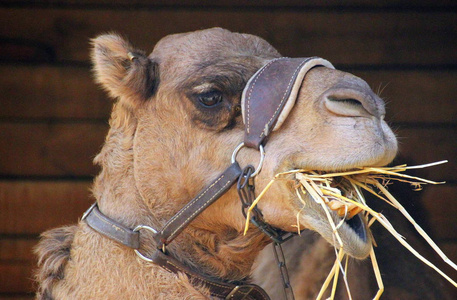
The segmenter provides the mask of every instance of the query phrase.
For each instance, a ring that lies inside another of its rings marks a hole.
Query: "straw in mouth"
[[[250,212],[260,200],[273,183],[279,179],[283,179],[286,175],[295,174],[295,178],[299,183],[296,187],[296,193],[305,206],[302,210],[306,208],[306,203],[301,195],[309,194],[313,200],[323,207],[333,232],[336,257],[334,266],[322,287],[317,299],[320,300],[333,278],[333,285],[330,299],[334,298],[339,271],[342,272],[349,298],[352,299],[347,281],[347,256],[344,245],[337,229],[346,223],[360,238],[366,242],[368,233],[363,218],[367,221],[369,227],[376,220],[382,225],[407,249],[420,260],[432,268],[457,288],[457,283],[415,250],[382,214],[371,209],[365,201],[362,190],[370,193],[398,209],[417,231],[446,263],[457,271],[457,265],[451,261],[447,257],[436,244],[414,220],[399,202],[388,191],[386,187],[388,183],[395,181],[408,182],[418,191],[423,184],[441,184],[445,182],[436,182],[421,178],[403,174],[405,170],[429,167],[448,162],[446,161],[439,162],[417,166],[411,166],[401,165],[393,167],[365,167],[343,172],[327,173],[309,170],[295,170],[281,173],[276,175],[259,195],[248,210],[245,231],[247,231]],[[376,261],[376,255],[371,247],[370,256],[379,289],[374,299],[379,299],[384,289],[380,271]],[[332,213],[338,215],[340,221],[335,223]],[[299,219],[300,210],[297,214],[297,227],[300,228]],[[346,256],[346,263],[342,262]]]

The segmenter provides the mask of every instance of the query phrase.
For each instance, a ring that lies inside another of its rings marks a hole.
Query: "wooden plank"
[[[446,240],[455,240],[457,243],[457,234],[456,230],[457,226],[457,218],[455,217],[457,214],[457,185],[443,185],[441,186],[428,186],[423,193],[422,202],[429,215],[429,223],[432,228],[433,234],[437,239]]]
[[[457,14],[450,12],[441,12],[429,13],[425,11],[388,12],[350,12],[278,10],[241,10],[237,9],[219,10],[196,9],[188,10],[177,10],[172,8],[127,10],[111,10],[95,9],[87,10],[2,8],[0,12],[0,35],[5,38],[32,41],[46,45],[53,51],[55,61],[88,61],[89,39],[103,32],[117,31],[128,36],[144,50],[149,51],[160,38],[171,33],[184,32],[216,26],[224,27],[235,31],[252,33],[265,38],[287,56],[321,56],[337,64],[386,64],[424,66],[435,64],[449,64],[457,61],[454,41],[457,35],[457,29],[454,25],[457,21]]]
[[[420,169],[416,170],[418,176],[438,181],[457,181],[457,175],[455,171],[457,168],[457,153],[456,149],[457,137],[457,127],[445,128],[447,127],[440,128],[414,127],[412,128],[400,128],[395,131],[399,141],[399,153],[409,165],[417,165],[444,160],[449,160],[447,164],[442,165],[431,168]]]
[[[68,225],[76,223],[94,200],[91,195],[89,189],[91,185],[90,181],[77,182],[69,181],[41,181],[37,182],[33,181],[0,181],[0,211],[9,217],[0,218],[0,234],[39,234],[45,230],[64,225]]]
[[[32,249],[38,241],[37,239],[25,239],[3,238],[0,241],[0,299],[8,299],[8,297],[13,297],[16,299],[26,298],[25,293],[29,293],[34,291],[33,279],[33,271],[36,267],[36,258],[32,251]],[[15,220],[20,222],[27,223],[23,220]],[[7,212],[9,216],[11,212]]]
[[[9,238],[8,238],[3,237],[0,241],[0,263],[6,263],[4,262],[15,263],[21,263],[36,264],[36,259],[32,249],[38,243],[38,239]],[[4,212],[10,216],[16,213],[13,211],[6,211]],[[27,223],[23,220],[16,219],[17,222]],[[26,211],[29,208],[25,208]]]
[[[31,264],[17,264],[6,266],[0,265],[0,279],[2,283],[0,286],[0,299],[13,299],[13,298],[13,296],[4,296],[4,293],[19,293],[30,292],[34,290],[32,281],[30,281],[32,270],[35,266]],[[456,252],[457,254],[457,243],[440,243],[440,247],[449,257],[452,261],[457,261]],[[455,278],[455,271],[445,266],[442,262],[437,265],[453,278]],[[19,298],[15,295],[14,299],[29,299],[24,295]]]
[[[1,272],[7,272],[8,276],[0,277],[1,282],[7,283],[1,286],[0,293],[5,292],[13,293],[31,290],[28,279],[31,271],[35,266],[34,256],[31,256],[31,249],[35,244],[37,240],[3,239],[0,242],[0,274],[6,274]],[[441,218],[436,219],[436,210],[438,209],[442,212],[447,212],[447,216],[454,224],[448,227],[453,236],[446,236],[438,235],[437,239],[457,240],[453,228],[455,228],[456,221],[453,217],[457,211],[449,209],[449,204],[454,203],[449,195],[454,195],[457,190],[457,186],[433,186],[434,191],[425,190],[422,202],[427,203],[433,200],[431,211],[429,211],[433,228],[437,226],[442,226]],[[12,209],[17,211],[21,208],[30,209],[30,215],[23,215],[14,222],[20,222],[34,224],[35,220],[30,218],[31,214],[47,210],[46,202],[41,199],[39,207],[32,205],[34,203],[14,202],[2,193],[0,199],[14,203],[18,206]],[[65,214],[66,208],[73,205],[65,201],[61,201],[55,204],[56,208],[54,211],[49,210],[46,214],[48,217],[52,218],[60,214]],[[50,186],[47,193],[39,189],[33,189],[32,194],[47,194],[45,199],[48,200],[59,196],[62,188],[54,186]],[[455,248],[457,244],[452,242],[438,243],[442,249],[453,261],[457,261]],[[20,190],[24,184],[10,186],[11,190]],[[68,188],[68,195],[80,189],[73,187]],[[437,202],[436,199],[446,201],[446,203]],[[27,185],[37,185],[37,183],[25,183]],[[20,195],[16,195],[16,199],[23,199]],[[0,191],[4,187],[0,182]],[[4,207],[1,207],[1,211],[5,212]],[[6,214],[11,215],[7,210]],[[440,267],[445,266],[440,263]],[[436,195],[442,195],[437,198]],[[53,199],[58,201],[62,199]]]
[[[13,118],[58,118],[107,119],[110,113],[112,103],[101,89],[95,85],[89,67],[64,67],[43,65],[33,66],[0,65],[0,99],[2,106],[0,117]]]
[[[32,292],[34,289],[32,277],[32,273],[33,267],[31,264],[25,264],[0,264],[0,293],[17,293]]]
[[[32,294],[18,293],[20,294],[13,294],[5,293],[7,294],[0,293],[0,299],[3,300],[30,300],[35,299],[34,295]]]
[[[9,239],[0,241],[0,273],[5,275],[0,275],[0,279],[3,284],[0,287],[0,299],[3,299],[1,293],[17,293],[31,291],[33,290],[30,279],[32,274],[31,271],[36,265],[33,256],[30,260],[30,248],[35,244],[36,240],[20,240],[16,241],[12,239]],[[440,247],[449,257],[452,261],[457,261],[457,243],[453,242],[446,242],[442,243],[438,243]],[[453,275],[452,270],[446,267],[446,265],[442,263],[438,263],[439,267],[447,272],[447,274]],[[5,262],[5,260],[10,260],[10,262]],[[454,278],[456,276],[450,276]],[[11,243],[14,245],[9,245]]]
[[[47,229],[63,225],[75,223],[93,200],[89,191],[92,182],[73,182],[69,181],[61,182],[39,182],[27,181],[17,182],[1,181],[0,186],[0,210],[10,217],[0,219],[0,234],[39,234]],[[441,185],[439,186],[427,186],[424,192],[416,192],[429,216],[429,223],[433,231],[433,235],[439,239],[457,239],[457,233],[454,229],[457,225],[455,217],[457,213],[457,202],[452,200],[457,199],[457,185]],[[31,246],[33,242],[24,241],[17,244],[10,244],[8,249],[24,249],[28,246]],[[3,248],[0,252],[0,260],[12,259],[7,253],[17,253],[22,251],[16,250],[12,252]],[[410,199],[400,199],[405,203]]]
[[[92,176],[98,174],[98,168],[92,164],[92,159],[101,148],[108,129],[107,125],[101,123],[49,124],[25,124],[5,123],[0,125],[0,140],[9,147],[0,147],[0,174],[15,176]],[[430,128],[413,127],[395,129],[400,142],[400,154],[406,159],[409,164],[420,164],[448,159],[450,163],[437,167],[418,170],[419,175],[436,180],[457,180],[457,175],[454,170],[457,169],[457,158],[456,145],[457,127]]]
[[[108,119],[112,103],[105,94],[93,81],[91,71],[86,67],[58,66],[41,65],[35,66],[19,66],[11,64],[0,65],[0,99],[2,106],[0,117],[11,118],[59,118],[82,119]],[[457,92],[457,71],[360,71],[346,70],[362,78],[368,82],[374,91],[381,95],[387,103],[387,120],[391,122],[412,123],[438,122],[443,123],[457,123],[457,107],[455,103],[455,96]]]
[[[22,222],[36,225],[33,215],[41,211],[46,211],[45,215],[36,217],[40,219],[52,218],[61,214],[74,213],[75,209],[73,205],[67,201],[76,193],[82,189],[87,191],[87,186],[75,187],[73,183],[65,187],[66,183],[59,182],[50,184],[46,183],[26,182],[20,183],[0,182],[0,192],[6,187],[11,190],[13,194],[0,193],[0,200],[18,207],[9,208],[16,212],[25,209],[30,210],[29,214],[21,215],[15,220],[13,216],[12,223]],[[19,293],[33,290],[31,280],[31,271],[35,266],[34,261],[30,257],[30,248],[35,244],[36,240],[20,240],[9,239],[0,241],[0,275],[0,282],[2,282],[0,293]],[[456,240],[454,229],[456,224],[455,216],[457,207],[452,208],[457,190],[457,186],[432,186],[423,193],[423,202],[429,210],[432,228],[443,226],[443,218],[436,215],[443,212],[450,223],[446,225],[451,235],[443,235],[439,232],[434,232],[438,239]],[[456,252],[457,243],[451,242],[439,243],[443,250],[453,261],[457,261]],[[31,202],[18,202],[17,199],[25,199],[30,196],[39,195]],[[57,201],[53,204],[54,210],[48,210],[47,201]],[[10,212],[1,203],[0,210],[11,216]],[[452,273],[442,264],[438,265],[452,275]],[[61,194],[61,190],[67,190],[68,193]],[[26,192],[20,190],[27,186]],[[11,262],[3,262],[7,259]],[[44,183],[48,187],[43,187]]]
[[[51,61],[53,58],[52,50],[45,45],[41,45],[38,43],[33,43],[33,42],[14,39],[0,39],[0,60],[3,61],[9,60],[26,62],[41,61]]]
[[[14,265],[6,266],[0,265],[0,279],[2,283],[0,286],[0,299],[13,299],[13,296],[5,296],[1,293],[17,293],[30,292],[34,290],[33,282],[30,280],[32,271],[34,266],[30,264],[28,265]],[[457,254],[457,243],[445,243],[440,245],[441,249],[448,255],[451,260],[457,261],[456,252]],[[439,263],[438,266],[453,278],[455,278],[455,271],[454,271],[442,263]],[[30,299],[25,295],[20,298],[14,295],[14,299]]]
[[[79,8],[98,6],[106,7],[133,6],[135,7],[140,6],[144,8],[154,8],[162,6],[174,6],[177,8],[192,6],[203,7],[267,7],[274,8],[278,7],[309,8],[333,8],[338,9],[342,7],[349,8],[372,8],[395,7],[410,9],[428,7],[426,8],[441,7],[455,7],[456,3],[452,0],[431,1],[427,0],[417,0],[413,2],[406,0],[385,0],[381,1],[361,0],[353,0],[349,1],[333,0],[322,1],[318,0],[309,0],[305,1],[299,0],[283,0],[279,1],[263,0],[252,1],[248,0],[221,0],[217,1],[207,0],[157,0],[153,1],[147,0],[113,0],[115,1],[106,0],[42,0],[22,1],[14,0],[3,0],[3,4],[8,4],[20,6],[31,6],[39,4],[48,5],[80,7]]]
[[[455,105],[455,95],[457,95],[457,72],[451,71],[377,71],[348,71],[364,79],[371,86],[373,90],[385,100],[387,112],[386,118],[389,122],[412,123],[425,123],[429,122],[440,123],[457,123],[457,105]]]
[[[92,160],[99,151],[107,133],[108,125],[101,123],[45,124],[41,123],[31,123],[27,124],[17,123],[0,123],[0,139],[5,147],[0,147],[0,175],[36,176],[92,176],[98,173],[98,167],[93,165]]]

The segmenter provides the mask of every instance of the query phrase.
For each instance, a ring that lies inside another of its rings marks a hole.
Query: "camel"
[[[214,180],[230,165],[236,147],[242,142],[247,120],[245,107],[240,104],[242,93],[249,80],[259,69],[282,57],[268,42],[256,36],[231,32],[220,28],[166,36],[157,43],[150,56],[133,47],[125,38],[113,33],[99,36],[93,40],[92,58],[96,80],[115,100],[110,120],[110,128],[103,147],[94,160],[102,169],[95,179],[92,190],[98,207],[87,212],[93,217],[96,212],[112,230],[105,235],[91,226],[87,214],[77,224],[45,232],[35,251],[39,258],[37,299],[214,299],[226,297],[212,293],[212,286],[187,275],[192,271],[202,277],[236,286],[229,296],[248,281],[252,266],[260,251],[272,240],[254,225],[243,235],[245,221],[236,187],[232,186],[194,219],[169,243],[157,239],[151,231],[159,230],[200,192],[212,189]],[[333,69],[329,62],[309,69],[295,89],[295,103],[287,112],[287,117],[278,122],[273,129],[266,125],[264,131],[269,133],[262,167],[256,169],[254,180],[257,192],[262,190],[276,173],[294,168],[316,169],[324,171],[349,169],[361,166],[382,166],[392,161],[397,152],[397,142],[394,134],[384,120],[384,103],[363,80],[351,74]],[[296,214],[302,207],[288,181],[272,187],[258,206],[266,223],[284,232],[297,232]],[[341,225],[339,233],[349,255],[361,259],[367,256],[371,248],[371,237],[364,221],[357,216]],[[307,209],[300,214],[299,227],[315,231],[332,244],[332,230],[321,207],[308,198]],[[259,149],[244,146],[235,156],[236,162],[242,167],[259,162]],[[135,251],[108,234],[139,233],[139,243]],[[175,259],[165,268],[147,260],[155,255]],[[177,272],[167,268],[180,263],[191,271]],[[249,294],[246,299],[256,298]]]

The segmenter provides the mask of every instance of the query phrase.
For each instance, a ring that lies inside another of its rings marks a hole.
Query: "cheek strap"
[[[244,145],[258,150],[263,143],[265,138],[273,131],[278,130],[289,114],[295,103],[300,88],[307,72],[315,66],[322,66],[334,69],[333,65],[328,61],[318,57],[302,58],[292,58],[282,57],[270,61],[255,73],[248,82],[243,92],[241,102],[243,119],[245,126],[245,132]]]

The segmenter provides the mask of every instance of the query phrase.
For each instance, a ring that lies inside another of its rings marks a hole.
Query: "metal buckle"
[[[132,230],[135,232],[139,232],[139,230],[145,229],[150,231],[155,234],[157,234],[157,230],[149,226],[143,225],[138,225]],[[137,255],[139,257],[145,261],[149,262],[153,262],[153,260],[147,257],[141,253],[138,249],[134,249],[134,251]],[[163,244],[162,249],[165,254],[165,244]]]
[[[241,298],[236,298],[242,300],[246,298],[250,293],[252,291],[253,287],[247,286],[235,286],[233,289],[225,298],[227,300],[233,299],[233,298],[238,291],[242,288],[247,288],[249,289],[245,292],[243,291],[242,293],[241,291],[239,292],[245,295]]]
[[[225,299],[227,300],[232,299],[234,295],[237,291],[239,288],[239,286],[236,286],[226,297]]]
[[[251,174],[251,178],[256,176],[261,170],[265,157],[265,151],[263,145],[260,145],[259,149],[260,151],[260,160],[258,165],[254,172]],[[244,142],[242,142],[236,147],[233,153],[231,158],[231,162],[232,164],[236,162],[236,157],[239,151],[245,146]]]
[[[81,219],[81,221],[85,220],[87,217],[91,212],[97,204],[97,202],[94,202],[84,213]]]

